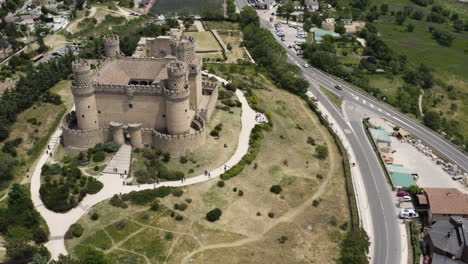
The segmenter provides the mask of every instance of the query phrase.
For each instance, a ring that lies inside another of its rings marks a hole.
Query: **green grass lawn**
[[[206,27],[207,30],[239,30],[239,24],[237,23],[226,21],[205,21],[203,22]]]
[[[203,32],[184,32],[184,35],[186,35],[195,37],[196,41],[196,52],[215,52],[223,50],[213,35],[210,31],[205,31]]]
[[[222,0],[157,0],[151,9],[150,13],[155,14],[164,14],[170,12],[175,13],[183,9],[188,9],[194,14],[199,14],[201,10],[205,8],[210,9],[216,9],[222,11]]]

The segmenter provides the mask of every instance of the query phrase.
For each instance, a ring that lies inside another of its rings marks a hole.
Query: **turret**
[[[195,57],[195,38],[190,36],[184,36],[179,39],[172,39],[171,42],[171,46],[172,54],[176,56],[177,58],[178,59],[187,63],[191,63],[194,61]]]
[[[72,68],[74,75],[74,80],[71,87],[72,92],[74,99],[77,118],[78,126],[79,129],[86,130],[94,129],[98,127],[98,122],[96,102],[94,92],[94,88],[92,84],[93,73],[88,62],[84,60],[78,60],[72,63]]]
[[[168,133],[171,134],[184,134],[188,133],[190,128],[189,109],[189,96],[190,92],[187,78],[188,72],[187,64],[179,61],[170,63],[167,69],[168,75],[167,85],[165,90],[166,104],[167,125]]]
[[[106,57],[112,59],[116,58],[120,53],[119,40],[119,36],[115,35],[108,35],[103,38],[104,46],[104,52]]]

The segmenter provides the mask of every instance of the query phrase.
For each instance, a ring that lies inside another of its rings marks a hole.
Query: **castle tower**
[[[178,60],[184,61],[185,62],[189,64],[193,62],[195,59],[195,39],[192,37],[188,36],[184,36],[179,39],[172,39],[170,44],[172,53],[172,55],[176,56]]]
[[[168,70],[168,80],[166,89],[164,90],[166,98],[166,107],[167,125],[168,133],[178,135],[188,133],[190,128],[189,109],[189,96],[190,92],[187,77],[188,70],[186,64],[179,61],[169,63]]]
[[[71,87],[72,93],[74,98],[76,115],[77,114],[78,128],[82,130],[89,130],[98,128],[98,122],[96,102],[94,92],[94,88],[92,84],[92,77],[93,75],[91,71],[90,66],[85,60],[79,60],[72,63],[72,68],[74,75],[74,80]]]
[[[119,36],[115,35],[108,35],[110,36],[106,36],[103,38],[104,46],[104,52],[106,57],[112,59],[116,58],[120,53],[119,40]]]

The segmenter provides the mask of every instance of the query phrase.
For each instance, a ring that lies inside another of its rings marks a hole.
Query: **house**
[[[327,23],[335,23],[335,18],[326,18],[325,21]]]
[[[305,7],[311,11],[313,11],[314,12],[319,10],[319,2],[315,0],[305,0],[304,3]]]
[[[430,223],[441,220],[448,220],[452,216],[468,217],[468,195],[461,192],[455,188],[424,188],[425,195],[427,200],[428,208],[428,219]]]
[[[353,23],[352,19],[341,19],[341,22],[345,25],[349,25],[353,24]]]
[[[408,188],[412,185],[416,185],[416,184],[410,171],[402,165],[400,164],[389,164],[388,166],[387,164],[387,169],[391,177],[393,184],[395,188]]]
[[[426,239],[430,253],[432,257],[432,263],[441,264],[455,264],[468,263],[468,247],[467,243],[468,235],[468,220],[458,216],[453,216],[445,220],[441,220],[436,222],[429,231]]]
[[[320,43],[323,40],[324,36],[328,35],[334,37],[338,37],[341,35],[335,32],[321,29],[317,29],[313,32],[314,36],[314,40],[316,43]]]

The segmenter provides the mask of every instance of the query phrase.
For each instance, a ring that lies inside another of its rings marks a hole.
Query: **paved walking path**
[[[197,31],[202,32],[206,31],[205,30],[201,21],[199,20],[195,20],[194,23],[194,25],[197,29]]]
[[[194,177],[186,179],[183,183],[179,181],[162,182],[158,184],[149,184],[128,186],[124,186],[120,178],[114,174],[104,174],[97,179],[105,184],[103,188],[99,193],[92,195],[87,195],[79,205],[66,213],[56,213],[47,209],[41,201],[39,192],[41,168],[46,163],[50,156],[44,152],[38,161],[31,178],[31,197],[36,208],[42,216],[48,225],[50,232],[51,238],[49,242],[45,244],[50,252],[53,259],[57,259],[60,254],[67,254],[64,241],[64,235],[71,225],[80,219],[91,207],[100,202],[111,197],[115,194],[126,193],[164,186],[170,186],[174,187],[190,185],[203,182],[220,176],[224,171],[224,165],[231,167],[237,164],[247,152],[249,147],[249,140],[251,131],[257,123],[256,118],[256,112],[250,108],[244,95],[240,90],[236,90],[236,94],[242,104],[242,117],[241,115],[242,127],[238,141],[237,149],[230,159],[224,164],[210,172],[210,177],[205,176],[204,174]],[[59,138],[62,132],[60,128],[55,131],[52,137],[50,147],[53,151],[57,147]],[[222,82],[227,84],[227,81],[217,76],[205,73],[208,77],[213,77]]]
[[[131,145],[125,144],[123,145],[122,145],[103,171],[104,174],[128,174],[130,168],[132,149]]]

